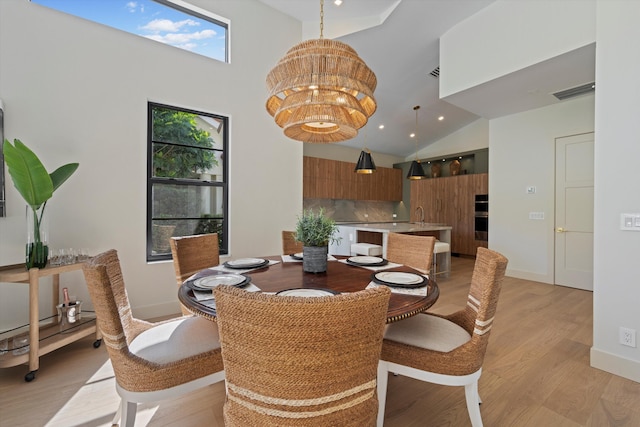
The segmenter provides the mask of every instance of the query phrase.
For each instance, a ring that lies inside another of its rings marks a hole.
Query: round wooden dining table
[[[289,289],[303,288],[320,289],[328,289],[342,293],[359,291],[365,289],[372,280],[373,271],[362,267],[349,265],[338,261],[328,261],[327,266],[327,271],[323,273],[308,273],[303,271],[302,262],[282,262],[279,256],[264,257],[264,259],[277,260],[281,262],[262,268],[250,271],[244,274],[251,277],[251,282],[264,292],[276,292]],[[435,281],[430,278],[427,287],[426,295],[412,295],[392,292],[387,313],[387,323],[391,323],[417,314],[425,311],[435,303],[439,296],[439,290]],[[179,287],[178,296],[180,302],[195,314],[215,320],[215,309],[198,301],[188,285],[184,284]],[[383,271],[393,271],[421,273],[415,269],[405,266],[387,269]]]

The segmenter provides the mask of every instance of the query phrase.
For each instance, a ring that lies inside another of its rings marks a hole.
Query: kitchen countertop
[[[426,223],[422,224],[418,223],[402,222],[379,222],[375,223],[342,223],[336,225],[350,227],[361,230],[365,230],[384,233],[389,232],[408,233],[412,232],[429,231],[434,231],[451,230],[452,227],[445,224],[431,223]]]
[[[331,244],[329,249],[331,254],[344,255],[351,255],[350,248],[352,243],[359,242],[358,237],[358,231],[363,231],[381,233],[382,237],[382,256],[386,258],[389,232],[404,233],[438,232],[438,239],[443,242],[451,244],[451,234],[452,226],[440,223],[426,223],[425,224],[406,222],[368,222],[362,223],[355,222],[338,224],[339,234],[342,239],[349,243],[345,245],[340,245],[340,241]],[[447,263],[449,263],[450,251],[447,254]]]

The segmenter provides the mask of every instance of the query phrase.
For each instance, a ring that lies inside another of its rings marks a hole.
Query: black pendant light
[[[424,170],[418,158],[417,130],[418,126],[418,110],[421,106],[416,106],[413,108],[416,113],[416,122],[414,135],[416,148],[416,159],[411,163],[409,171],[407,175],[407,179],[412,180],[420,180],[426,178]]]
[[[376,166],[371,154],[367,147],[366,142],[366,138],[367,136],[365,131],[364,137],[364,141],[365,141],[363,149],[360,154],[359,159],[354,170],[355,173],[362,174],[371,174],[376,171]]]
[[[355,172],[359,174],[372,174],[376,170],[376,166],[370,152],[364,150],[360,152],[360,156],[355,168]]]
[[[419,160],[414,160],[411,164],[409,171],[407,175],[407,178],[411,180],[418,180],[426,178],[426,176],[423,168]]]

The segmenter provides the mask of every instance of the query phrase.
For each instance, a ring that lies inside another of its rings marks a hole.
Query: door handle
[[[563,229],[565,228],[560,227],[556,228],[556,232],[559,233],[563,233],[567,230]]]

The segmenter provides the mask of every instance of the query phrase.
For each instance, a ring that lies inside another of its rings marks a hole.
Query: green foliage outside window
[[[153,140],[167,142],[171,144],[153,143],[153,173],[155,177],[198,179],[200,173],[218,165],[214,150],[206,150],[213,148],[213,141],[209,132],[198,127],[195,114],[168,109],[153,108]]]

